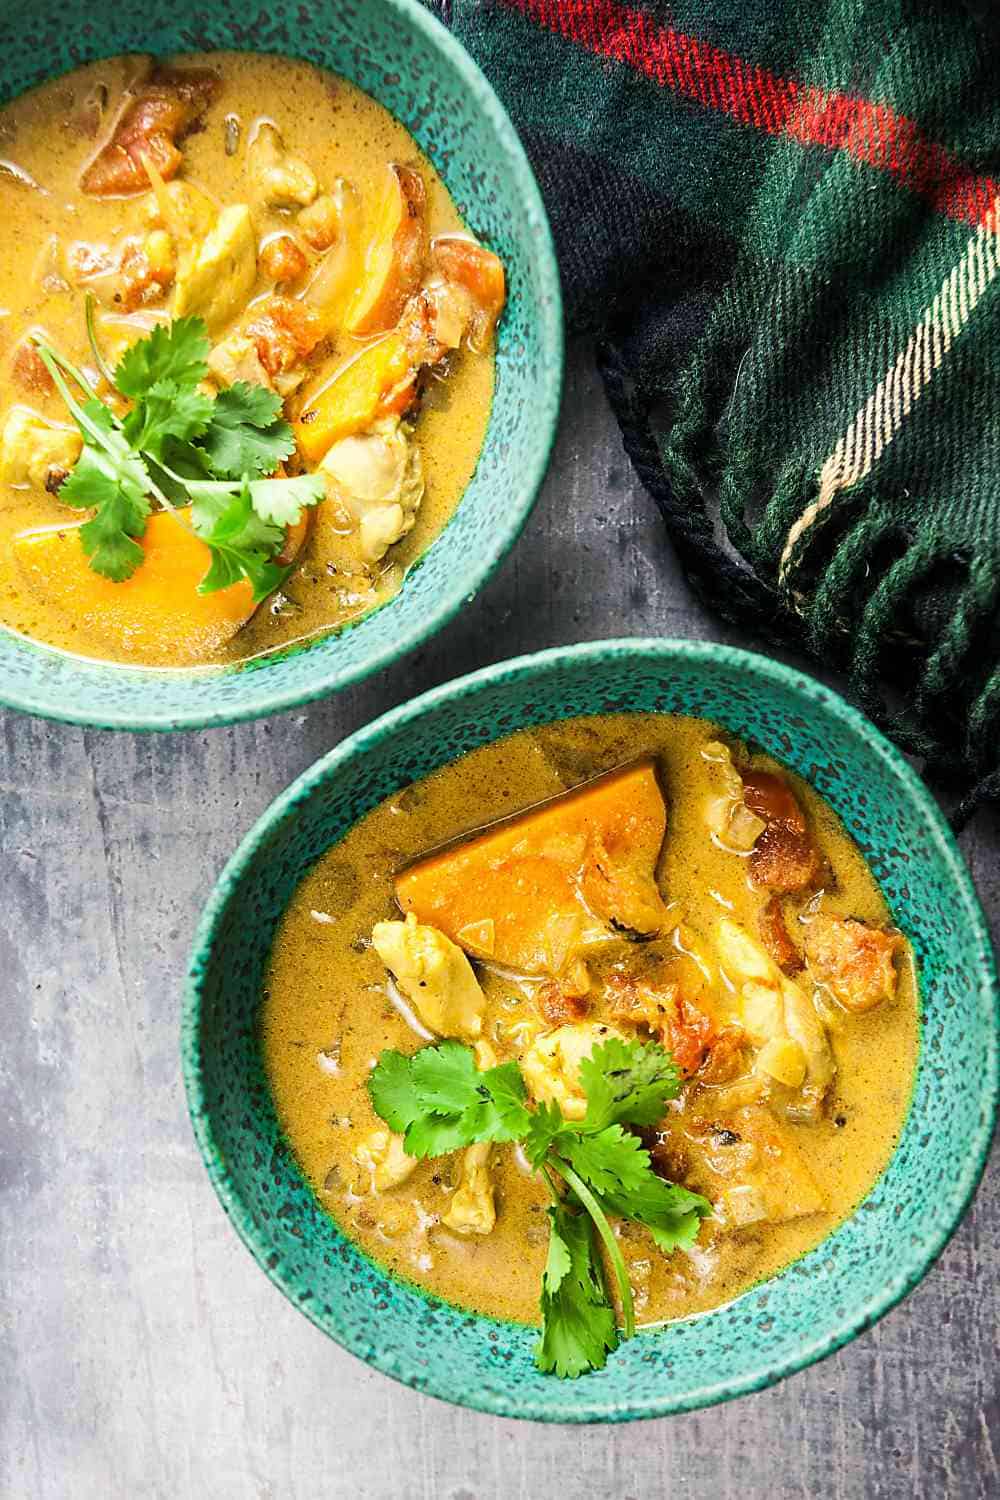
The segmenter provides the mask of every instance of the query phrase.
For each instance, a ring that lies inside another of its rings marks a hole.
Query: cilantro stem
[[[561,1205],[562,1199],[555,1187],[550,1169],[544,1162],[541,1167],[541,1175],[547,1186],[553,1205],[557,1207]]]
[[[54,350],[44,343],[36,341],[35,346],[40,356],[73,418],[97,447],[110,456],[115,456],[107,442],[106,436],[97,425],[93,423],[76,399],[60,372],[63,367],[85,389],[96,399],[96,395],[83,376],[70,365]]]
[[[85,300],[85,311],[86,329],[91,350],[98,370],[109,385],[114,389],[115,385],[114,373],[105,359],[97,341],[94,314],[96,300],[93,293],[88,293]]]
[[[623,1256],[607,1218],[594,1195],[572,1167],[561,1158],[557,1158],[545,1164],[562,1176],[591,1217],[605,1246],[614,1271],[622,1303],[625,1339],[635,1335],[635,1317],[632,1291]]]

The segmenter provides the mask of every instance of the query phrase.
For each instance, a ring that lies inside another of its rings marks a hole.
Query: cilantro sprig
[[[609,1219],[630,1219],[645,1226],[664,1253],[693,1244],[701,1218],[712,1210],[706,1199],[658,1176],[639,1137],[625,1127],[654,1124],[680,1089],[680,1076],[671,1056],[656,1044],[609,1037],[580,1066],[580,1081],[588,1104],[583,1121],[568,1120],[553,1102],[530,1108],[523,1078],[516,1061],[479,1072],[471,1048],[450,1040],[409,1055],[386,1049],[368,1079],[369,1094],[377,1114],[403,1138],[406,1154],[419,1158],[441,1155],[480,1142],[519,1142],[551,1194],[549,1251],[541,1288],[542,1335],[535,1353],[539,1368],[569,1379],[602,1366],[618,1343],[618,1329],[596,1240],[602,1241],[619,1291],[626,1339],[635,1333],[634,1301],[624,1259]]]
[[[34,344],[85,441],[80,459],[57,493],[64,504],[95,513],[80,529],[81,541],[93,570],[119,583],[130,577],[144,559],[139,541],[154,507],[168,511],[207,545],[211,562],[198,590],[207,594],[246,578],[258,603],[280,586],[290,570],[276,562],[285,544],[285,528],[299,523],[303,510],[322,500],[325,486],[317,476],[271,477],[295,449],[292,431],[281,415],[281,398],[266,388],[239,382],[213,396],[201,388],[208,374],[209,341],[204,321],[189,316],[158,327],[127,350],[113,371],[105,361],[95,337],[92,301],[87,304],[87,330],[97,367],[109,385],[132,404],[123,417],[102,401],[86,376],[41,337]],[[176,512],[190,506],[189,519]],[[70,382],[84,395],[79,401]]]

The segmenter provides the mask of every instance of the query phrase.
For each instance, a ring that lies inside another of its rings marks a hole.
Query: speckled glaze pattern
[[[306,6],[231,0],[180,0],[169,7],[123,6],[103,0],[68,6],[56,0],[38,0],[30,6],[5,7],[0,17],[0,103],[41,81],[99,57],[120,53],[236,49],[278,53],[311,61],[351,79],[384,105],[407,127],[441,175],[465,220],[502,257],[508,274],[508,302],[498,335],[495,397],[486,440],[474,478],[450,523],[409,575],[400,594],[356,624],[295,651],[236,668],[160,671],[83,662],[0,629],[0,703],[44,716],[100,727],[140,730],[194,728],[258,717],[321,697],[382,669],[438,631],[487,580],[524,525],[545,471],[558,417],[562,377],[562,321],[558,274],[548,223],[530,167],[509,119],[484,77],[461,46],[416,0],[319,0]]]
[[[621,1421],[688,1410],[762,1388],[833,1351],[885,1313],[918,1282],[944,1246],[971,1198],[984,1162],[997,1107],[997,977],[982,914],[961,857],[934,801],[897,751],[839,697],[810,679],[763,658],[705,643],[634,640],[562,648],[492,667],[426,694],[359,731],[305,773],[260,820],[223,872],[196,935],[183,1022],[183,1065],[193,1123],[212,1181],[237,1230],[270,1277],[303,1312],[347,1349],[422,1391],[498,1414],[553,1421]],[[256,1023],[262,974],[277,921],[297,884],[319,855],[380,800],[459,755],[529,725],[577,715],[620,711],[699,714],[757,742],[812,782],[842,816],[882,885],[895,920],[912,941],[919,966],[923,1010],[922,1045],[913,1103],[901,1143],[885,1174],[855,1215],[808,1256],[723,1309],[637,1337],[611,1357],[605,1370],[568,1383],[538,1373],[532,1361],[535,1332],[456,1309],[388,1275],[348,1241],[314,1199],[281,1137],[259,1055]]]

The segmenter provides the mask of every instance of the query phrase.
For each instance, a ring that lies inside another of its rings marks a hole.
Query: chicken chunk
[[[11,380],[23,392],[34,395],[47,395],[52,393],[55,388],[50,374],[34,344],[25,339],[15,349],[11,362]]]
[[[253,289],[256,277],[256,241],[249,209],[245,204],[235,204],[222,209],[213,228],[198,247],[193,247],[183,257],[178,267],[173,310],[174,316],[197,315],[204,319],[210,332],[220,329],[243,309]]]
[[[255,339],[246,330],[238,329],[223,339],[212,348],[207,361],[210,374],[219,385],[230,386],[240,381],[273,389],[273,383],[269,373],[262,363]]]
[[[408,1179],[418,1164],[418,1160],[407,1155],[403,1147],[403,1136],[385,1129],[375,1129],[354,1150],[354,1161],[370,1174],[370,1188],[376,1193],[382,1193],[400,1185]]]
[[[781,1084],[801,1070],[801,1081],[794,1086],[799,1098],[788,1111],[811,1119],[818,1116],[836,1068],[828,1036],[811,999],[797,982],[785,975],[761,945],[733,920],[724,917],[718,925],[717,940],[721,965],[739,992],[742,1025],[752,1043],[760,1049],[757,1060],[758,1069]],[[762,1050],[774,1040],[794,1044],[779,1049]]]
[[[260,263],[263,273],[277,284],[289,285],[299,280],[307,271],[309,264],[308,258],[290,234],[272,235],[261,248]]]
[[[372,934],[372,942],[380,958],[393,975],[399,988],[428,1028],[439,1035],[475,1040],[482,1032],[485,998],[465,953],[445,935],[432,926],[421,924],[412,913],[403,921],[376,922]]]
[[[204,239],[213,227],[217,214],[216,206],[207,195],[191,183],[176,180],[161,185],[157,183],[144,204],[144,216],[151,229],[165,230],[181,244]]]
[[[489,1234],[496,1225],[496,1211],[493,1182],[490,1172],[491,1147],[489,1143],[480,1143],[469,1147],[463,1152],[460,1182],[441,1221],[446,1227],[463,1236]]]
[[[730,748],[719,741],[710,741],[701,748],[701,757],[708,769],[712,785],[712,792],[705,805],[704,816],[708,829],[725,849],[740,853],[748,853],[766,827],[764,820],[750,811],[745,802],[743,780],[733,763]]]
[[[863,1013],[895,997],[898,980],[894,957],[905,949],[905,941],[900,933],[871,927],[860,921],[817,912],[805,929],[805,950],[810,973],[817,983],[827,989],[839,1003],[852,1013]]]
[[[318,185],[315,174],[306,162],[288,152],[277,128],[269,122],[261,122],[248,148],[247,167],[249,177],[262,201],[269,207],[283,209],[310,206],[318,196]]]
[[[323,194],[301,210],[296,221],[298,230],[311,248],[318,252],[323,252],[335,244],[341,236],[343,219],[342,210],[337,197],[332,194]]]
[[[488,346],[503,308],[506,294],[505,273],[502,263],[495,254],[464,235],[446,235],[435,238],[432,248],[432,260],[448,284],[465,292],[469,299],[468,334],[470,346],[474,352],[484,352]]]
[[[412,529],[425,490],[420,450],[412,440],[411,431],[394,418],[377,423],[370,432],[342,439],[330,448],[318,470],[326,482],[329,500],[341,507],[358,527],[362,558],[370,563],[380,560],[389,547]]]
[[[580,1064],[599,1045],[612,1036],[623,1037],[618,1029],[599,1023],[586,1021],[566,1025],[539,1037],[520,1059],[521,1070],[534,1101],[556,1103],[567,1119],[579,1120],[584,1118],[588,1106],[580,1080]]]
[[[210,71],[164,68],[156,68],[148,77],[132,86],[111,137],[86,168],[81,179],[81,190],[89,196],[126,196],[150,188],[149,161],[164,180],[175,176],[183,159],[177,143],[198,124],[221,86],[218,76]]]
[[[76,463],[82,449],[82,437],[77,429],[54,425],[26,407],[15,406],[9,412],[0,437],[0,483],[13,486],[28,486],[41,491],[54,492]]]

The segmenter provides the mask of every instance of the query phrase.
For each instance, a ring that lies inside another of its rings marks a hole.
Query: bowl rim
[[[396,1380],[451,1403],[500,1416],[557,1423],[616,1423],[693,1411],[762,1390],[836,1352],[894,1308],[918,1285],[940,1256],[965,1215],[985,1169],[1000,1104],[1000,983],[986,920],[970,874],[950,827],[928,788],[896,747],[863,715],[834,690],[794,668],[757,653],[708,641],[635,637],[559,646],[495,663],[431,689],[364,725],[311,765],[275,799],[246,834],[218,877],[197,925],[184,992],[181,1023],[182,1072],[193,1131],[211,1182],[230,1221],[258,1264],[290,1302],[344,1349]],[[981,1114],[959,1178],[951,1182],[940,1215],[921,1244],[900,1255],[900,1269],[892,1280],[839,1320],[836,1326],[782,1358],[760,1357],[749,1371],[664,1398],[590,1399],[576,1382],[581,1399],[571,1410],[553,1411],[532,1397],[507,1400],[503,1391],[453,1390],[436,1369],[419,1368],[394,1349],[376,1348],[331,1325],[310,1302],[302,1305],[279,1265],[268,1265],[269,1247],[254,1225],[225,1169],[206,1106],[200,1043],[201,987],[218,922],[263,843],[285,818],[360,754],[377,748],[383,737],[434,711],[438,706],[487,686],[590,661],[595,665],[639,654],[665,666],[677,661],[735,668],[798,694],[807,705],[833,714],[864,739],[921,810],[928,832],[966,903],[981,1004],[993,1010],[995,1022],[980,1077]]]
[[[335,655],[326,671],[318,671],[306,686],[282,690],[250,688],[238,704],[178,712],[172,709],[147,712],[138,720],[128,711],[105,708],[65,710],[43,690],[9,691],[0,664],[0,707],[83,727],[143,733],[206,729],[268,717],[343,691],[410,655],[443,629],[484,588],[515,546],[541,489],[557,434],[564,382],[565,338],[560,274],[551,227],[534,171],[510,116],[481,69],[458,39],[418,0],[380,0],[414,28],[456,71],[491,126],[534,232],[532,247],[542,288],[535,313],[547,380],[532,415],[533,446],[530,460],[521,467],[515,499],[508,508],[502,534],[495,547],[450,590],[439,595],[401,639],[398,632],[384,646],[350,669],[337,668]],[[184,668],[161,669],[84,657],[81,668],[96,678],[113,671],[122,683],[183,675]],[[266,683],[269,663],[266,658],[258,664],[244,663],[195,670],[200,677],[215,672],[222,679],[242,673],[249,684]],[[376,609],[318,638],[317,647],[392,606],[397,595]],[[72,656],[2,626],[3,633],[41,652]],[[274,654],[277,663],[296,651],[294,647]],[[448,528],[448,523],[429,545],[440,543]],[[475,469],[458,505],[477,476]],[[419,568],[426,552],[412,565]]]

